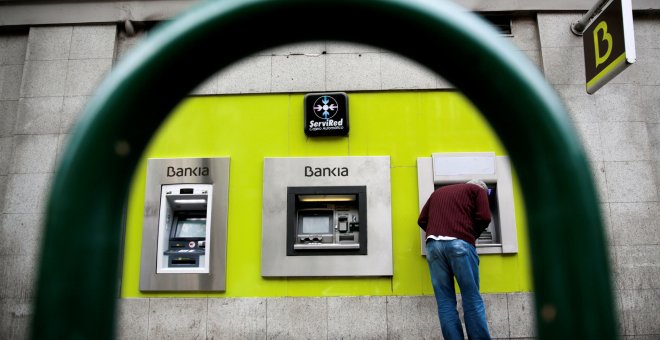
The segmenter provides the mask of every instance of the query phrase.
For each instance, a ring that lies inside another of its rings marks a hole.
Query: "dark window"
[[[507,14],[483,13],[479,13],[481,17],[490,23],[500,34],[505,35],[512,35],[511,24],[511,16]]]

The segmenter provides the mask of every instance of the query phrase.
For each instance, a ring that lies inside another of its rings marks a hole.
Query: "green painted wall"
[[[173,112],[152,141],[136,171],[130,193],[128,205],[122,290],[121,297],[208,297],[350,296],[361,295],[433,295],[426,261],[420,254],[420,236],[416,221],[418,213],[416,157],[429,157],[434,152],[474,152],[493,151],[499,155],[507,154],[490,127],[475,108],[460,93],[439,92],[403,92],[349,93],[350,135],[346,137],[307,138],[303,131],[303,94],[217,96],[188,98]],[[394,277],[377,278],[287,278],[265,279],[260,276],[263,157],[324,156],[367,156],[390,155],[391,161]],[[226,293],[142,293],[138,290],[146,167],[146,158],[215,157],[231,156],[229,196]],[[481,255],[481,290],[485,293],[531,291],[531,278],[525,219],[520,190],[514,174],[519,253],[514,255]]]

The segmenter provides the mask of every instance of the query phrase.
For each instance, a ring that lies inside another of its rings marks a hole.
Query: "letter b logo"
[[[608,28],[606,21],[601,21],[596,27],[593,32],[596,64],[596,68],[597,67],[607,61],[612,51],[613,42],[611,34],[607,32]],[[601,40],[607,42],[607,48],[604,54],[601,55],[600,50],[600,44]],[[598,34],[602,30],[602,35]],[[602,39],[599,37],[602,36]]]

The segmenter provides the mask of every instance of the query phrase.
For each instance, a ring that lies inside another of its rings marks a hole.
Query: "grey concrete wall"
[[[26,212],[29,206],[34,205],[34,201],[26,201],[25,210],[21,211],[16,200],[8,197],[9,192],[15,193],[19,187],[28,185],[24,182],[29,175],[15,173],[22,168],[20,162],[14,162],[14,155],[23,143],[21,138],[14,139],[14,129],[21,101],[21,82],[26,62],[26,53],[28,38],[27,33],[4,34],[0,39],[0,260],[2,264],[0,268],[0,337],[13,338],[22,336],[27,326],[28,317],[31,313],[32,284],[34,263],[38,246],[40,221],[41,217],[38,213]],[[38,178],[43,186],[43,178]]]
[[[206,339],[441,339],[436,303],[433,296],[362,296],[356,297],[280,298],[235,298],[165,299],[161,298],[141,299],[121,299],[119,305],[117,334],[119,339],[159,339],[163,338]],[[522,339],[534,337],[534,329],[530,309],[532,293],[484,294],[489,327],[493,337],[499,339]]]
[[[580,14],[547,13],[514,19],[510,40],[537,65],[564,100],[590,157],[607,226],[621,334],[631,338],[660,338],[660,231],[658,199],[660,192],[660,43],[660,17],[656,14],[636,14],[635,23],[639,61],[593,96],[585,94],[581,40],[570,33],[569,26]],[[127,37],[113,25],[33,27],[24,33],[0,33],[0,262],[0,339],[21,339],[26,337],[34,292],[34,270],[38,254],[46,195],[61,151],[70,130],[99,80],[112,66],[115,57],[122,55],[144,36]],[[292,338],[309,336],[315,338],[375,338],[412,339],[439,338],[433,297],[390,297],[271,298],[237,299],[124,299],[120,301],[118,334],[127,339],[164,338]],[[256,54],[213,76],[193,92],[197,95],[292,92],[451,89],[451,84],[416,64],[382,49],[359,45],[323,41],[281,47]],[[501,338],[528,338],[534,336],[532,293],[485,294],[489,324],[494,336]],[[367,320],[368,328],[357,324],[357,320]]]
[[[413,61],[384,49],[371,46],[340,42],[326,41],[319,41],[284,46],[264,51],[242,60],[228,68],[215,74],[193,91],[194,95],[308,92],[330,91],[352,91],[442,89],[454,88],[446,80]],[[512,35],[504,37],[541,68],[541,59],[536,20],[531,17],[521,17],[513,22]]]
[[[31,311],[31,302],[34,297],[34,284],[42,231],[43,212],[48,190],[54,173],[57,160],[68,133],[74,123],[81,108],[88,99],[96,85],[112,67],[115,48],[116,26],[50,27],[34,27],[23,33],[0,35],[0,263],[0,339],[20,339],[25,337]]]

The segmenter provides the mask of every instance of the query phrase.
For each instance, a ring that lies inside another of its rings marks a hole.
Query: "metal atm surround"
[[[226,252],[229,167],[230,159],[224,156],[223,158],[197,158],[149,159],[147,167],[144,219],[143,226],[140,276],[140,291],[224,291],[226,286]],[[158,248],[158,233],[162,187],[177,184],[207,184],[212,185],[212,196],[210,200],[210,235],[206,241],[212,254],[208,259],[208,273],[157,273],[157,266],[159,254]]]
[[[437,188],[448,184],[464,183],[473,178],[481,178],[491,190],[489,194],[489,201],[493,218],[490,225],[477,241],[477,253],[484,254],[517,253],[518,249],[517,235],[513,194],[511,169],[508,157],[504,156],[497,156],[491,152],[481,153],[435,153],[430,157],[421,157],[417,159],[418,170],[419,208],[420,212],[433,191]],[[421,254],[426,255],[425,239],[427,234],[421,229]],[[493,237],[489,241],[488,236]]]
[[[261,276],[266,277],[325,277],[348,276],[393,276],[390,162],[389,156],[352,156],[348,157],[310,157],[264,158],[264,185],[263,194]],[[288,187],[366,187],[366,225],[360,224],[360,231],[366,227],[368,236],[366,254],[287,256],[287,203]]]

